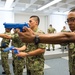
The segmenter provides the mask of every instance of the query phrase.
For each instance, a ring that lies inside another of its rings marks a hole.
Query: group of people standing
[[[38,28],[39,23],[40,21],[39,17],[34,15],[30,17],[29,22],[29,24],[30,28],[25,28],[25,30],[24,28],[25,32],[19,32],[19,29],[15,29],[14,32],[15,33],[11,35],[5,34],[0,34],[0,38],[1,37],[4,39],[8,39],[12,40],[12,45],[18,48],[15,49],[19,50],[19,53],[17,54],[13,54],[13,67],[14,75],[23,75],[23,71],[24,65],[26,65],[27,73],[27,75],[44,75],[44,56],[46,45],[46,43],[51,44],[58,44],[67,43],[68,45],[69,51],[68,49],[69,63],[69,71],[70,75],[75,75],[75,9],[72,9],[69,13],[67,17],[67,21],[66,21],[68,24],[71,31],[72,32],[63,32],[52,34],[44,34],[44,32]],[[23,58],[18,59],[18,56],[21,57]],[[24,59],[26,60],[24,63]],[[7,74],[5,75],[9,75],[11,74]],[[6,47],[8,46],[7,44]],[[6,73],[5,69],[4,70]],[[23,59],[23,63],[22,61]],[[25,52],[22,52],[23,51]]]
[[[8,47],[9,47],[10,40],[12,40],[11,45],[15,47],[20,47],[24,45],[24,44],[20,39],[18,35],[17,31],[19,31],[19,29],[14,29],[14,33],[13,34],[9,33],[11,32],[11,29],[9,28],[5,28],[5,33],[1,34],[0,33],[0,37],[2,37],[3,38],[1,44],[1,56],[2,66],[4,70],[4,72],[2,72],[2,74],[11,75],[9,64],[8,59],[9,50],[8,52],[4,52],[3,50]],[[13,56],[12,63],[14,75],[22,75],[25,63],[25,58],[23,57],[22,56],[19,60],[17,56],[16,58],[16,56],[12,51],[12,58]],[[24,52],[24,51],[23,50],[23,52]]]
[[[67,43],[63,43],[59,45],[61,45],[61,51],[64,52],[64,51],[68,51],[68,44]],[[63,30],[62,28],[61,32],[70,32],[66,30],[66,26],[63,26]]]
[[[27,74],[28,75],[44,75],[44,59],[45,61],[44,56],[46,45],[47,44],[40,43],[38,45],[36,41],[36,43],[23,43],[22,40],[20,40],[18,33],[20,30],[21,29],[16,28],[15,30],[14,28],[14,33],[9,35],[8,34],[4,34],[7,32],[7,31],[4,31],[6,32],[2,34],[0,34],[0,37],[3,38],[4,42],[3,40],[1,45],[5,44],[4,43],[8,45],[5,47],[5,48],[9,47],[9,42],[6,41],[9,40],[7,41],[12,40],[11,45],[15,47],[20,53],[24,53],[24,54],[20,56],[20,58],[13,53],[13,52],[12,50],[12,55],[13,59],[12,57],[12,63],[14,75],[23,75],[23,70],[26,64]],[[38,26],[40,22],[40,20],[38,16],[34,15],[29,18],[29,23],[28,23],[30,27],[35,33],[44,34],[44,32],[38,28]],[[10,52],[4,52],[3,53],[4,47],[3,49],[2,47],[1,53],[2,57],[1,56],[2,60],[1,58],[2,62],[2,66],[4,70],[4,72],[2,72],[2,74],[11,75],[10,70],[9,64],[8,61],[8,54],[6,54]],[[5,29],[7,30],[8,29],[10,30],[10,28],[6,28]],[[2,54],[4,53],[4,55]]]
[[[53,24],[50,24],[48,30],[47,29],[48,34],[56,33],[56,29],[51,25]],[[54,52],[55,48],[54,44],[52,44],[48,44],[48,48],[47,51],[50,51],[51,49],[51,45],[52,45],[52,48]]]
[[[56,29],[51,25],[53,24],[50,24],[48,29],[47,30],[48,34],[51,34],[56,33]],[[63,53],[66,49],[67,52],[68,48],[68,44],[67,43],[63,43],[59,45],[61,46],[61,50]],[[47,44],[47,49],[48,47],[47,51],[53,50],[54,52],[55,48],[55,45],[54,44]],[[63,26],[63,30],[62,28],[61,32],[67,32],[66,27],[67,26]],[[52,49],[51,50],[51,45],[52,45]]]
[[[33,43],[31,42],[36,43],[36,40],[39,45],[39,43],[43,43],[47,44],[45,43],[50,44],[58,44],[67,43],[68,45],[68,49],[70,50],[68,50],[69,64],[69,75],[75,75],[75,8],[74,8],[72,9],[71,9],[67,16],[67,21],[66,21],[71,31],[69,32],[61,32],[53,34],[43,34],[39,35],[41,34],[36,34],[29,28],[25,28],[25,32],[20,32],[18,33],[20,38],[23,42],[31,43]],[[21,56],[23,54],[20,53],[18,54],[17,55],[17,56]]]

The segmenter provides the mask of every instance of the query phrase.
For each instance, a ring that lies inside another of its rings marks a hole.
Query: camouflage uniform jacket
[[[75,75],[75,43],[70,43],[69,46],[69,51],[68,49],[69,53],[68,52],[69,59],[69,70],[71,74],[72,72],[72,75]]]
[[[49,27],[48,29],[48,33],[54,33],[56,31],[55,28]]]
[[[43,54],[39,54],[34,56],[28,56],[26,59],[26,63],[27,69],[32,70],[43,70],[44,68],[44,53],[41,53]],[[39,48],[44,48],[45,50],[46,45],[41,43],[40,43],[37,45],[36,45],[33,43],[29,43],[27,44],[27,48],[26,52],[34,51],[35,50]],[[35,32],[38,33],[42,33],[43,35],[44,32],[40,30],[39,29],[38,27]]]
[[[18,34],[16,33],[15,33],[11,35],[12,39],[12,41],[11,45],[15,47],[23,47],[21,46],[25,45],[25,43],[23,43],[20,39]],[[13,56],[15,59],[15,54],[13,52]],[[24,52],[24,51],[23,50],[23,52]],[[16,58],[17,58],[17,57],[16,56]]]
[[[11,39],[7,39],[3,38],[1,42],[1,47],[3,48],[4,47],[5,48],[9,46],[10,40]],[[11,35],[11,33],[10,32],[6,32],[3,34]]]
[[[64,46],[69,45],[66,43],[63,43],[59,45]],[[68,32],[66,30],[62,29],[61,32]]]

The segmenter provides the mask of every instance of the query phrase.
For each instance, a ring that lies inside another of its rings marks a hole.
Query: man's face
[[[69,12],[67,19],[67,22],[71,31],[75,31],[75,12]]]
[[[34,29],[37,24],[37,22],[34,18],[30,18],[29,21],[29,25],[32,30]]]
[[[5,28],[5,30],[6,32],[10,32],[12,30],[9,28]]]

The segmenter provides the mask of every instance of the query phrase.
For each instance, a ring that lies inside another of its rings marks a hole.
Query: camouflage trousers
[[[75,73],[70,73],[70,75],[75,75]]]
[[[1,60],[2,66],[4,70],[6,73],[6,75],[11,75],[9,66],[8,59],[8,53],[10,52],[5,52],[1,51]]]
[[[69,69],[70,75],[75,75],[75,63],[73,63],[72,64],[72,59],[70,63],[69,61]],[[75,62],[75,58],[74,61],[73,62]]]
[[[55,49],[55,48],[54,44],[49,44],[48,43],[48,48],[49,50],[51,45],[52,45],[52,48]]]
[[[75,67],[73,67],[72,70],[72,72],[70,72],[70,75],[75,75]]]
[[[14,58],[12,63],[13,67],[13,69],[14,75],[23,75],[23,70],[25,66],[25,62],[24,58],[18,59],[19,58]]]
[[[39,71],[35,70],[37,71],[33,70],[28,70],[27,68],[27,75],[44,75],[44,71],[40,71],[39,69]]]

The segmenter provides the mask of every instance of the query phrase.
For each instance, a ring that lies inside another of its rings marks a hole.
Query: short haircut
[[[38,26],[40,22],[40,18],[38,16],[34,15],[33,15],[29,18],[36,18],[34,19],[38,21]]]
[[[75,8],[74,8],[69,11],[71,12],[75,12]]]
[[[52,26],[52,24],[49,25]]]

